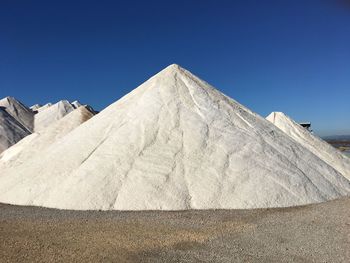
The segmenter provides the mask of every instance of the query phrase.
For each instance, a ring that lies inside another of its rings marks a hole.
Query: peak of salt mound
[[[270,121],[288,135],[301,144],[310,151],[334,168],[345,177],[350,180],[350,159],[342,154],[342,153],[317,136],[311,133],[293,120],[288,116],[281,112],[272,112],[266,119]]]
[[[34,156],[41,153],[45,149],[51,146],[52,143],[60,139],[84,122],[91,118],[95,114],[87,108],[82,106],[68,114],[55,123],[44,129],[39,133],[37,132],[30,135],[0,154],[0,170],[2,173],[6,173],[6,169],[13,168],[29,160]]]
[[[138,210],[159,209],[168,210],[191,209],[278,207],[320,202],[349,194],[350,190],[350,182],[333,168],[280,130],[273,124],[226,96],[186,70],[176,65],[171,65],[107,108],[23,164],[0,174],[0,202],[25,205],[34,205],[66,209],[93,209]]]
[[[34,113],[28,108],[23,104],[14,98],[12,97],[7,97],[0,100],[0,107],[2,107],[15,119],[24,127],[29,131],[33,131]]]
[[[152,79],[156,79],[164,81],[166,79],[170,80],[168,81],[174,80],[174,78],[181,75],[181,77],[190,80],[198,80],[204,83],[206,83],[205,82],[199,79],[190,72],[177,64],[171,64],[165,68],[149,79],[150,82]],[[207,88],[211,88],[209,86],[206,82]]]
[[[77,108],[83,105],[77,100],[74,101],[70,104],[73,105],[74,108]]]

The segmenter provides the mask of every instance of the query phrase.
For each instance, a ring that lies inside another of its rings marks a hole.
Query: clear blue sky
[[[314,130],[320,135],[341,134],[350,134],[350,4],[334,0],[289,0],[195,1],[154,1],[150,0],[144,1],[73,1],[0,0],[0,97],[14,96],[26,104],[53,102],[62,99],[73,100],[77,99],[98,109],[102,109],[124,95],[169,64],[177,63],[213,85],[231,97],[264,116],[273,111],[283,111],[298,121],[308,120],[312,122]]]

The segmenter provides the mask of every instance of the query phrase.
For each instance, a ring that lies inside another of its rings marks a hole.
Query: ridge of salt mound
[[[0,107],[0,153],[1,153],[25,137],[31,133],[20,123],[2,107]]]
[[[335,169],[349,180],[350,180],[350,159],[344,155],[338,150],[325,141],[310,132],[297,123],[292,119],[288,116],[281,112],[273,112],[265,118],[273,123],[280,129],[295,140],[301,144],[306,148]]]
[[[13,168],[18,165],[27,161],[34,156],[38,154],[48,147],[54,142],[59,139],[63,137],[81,124],[89,119],[95,115],[87,107],[82,106],[68,114],[55,123],[46,128],[39,132],[34,133],[28,136],[22,140],[5,151],[0,155],[0,171],[6,173],[4,169]]]
[[[0,107],[2,107],[15,119],[24,127],[29,131],[31,132],[33,131],[34,113],[28,108],[23,104],[14,98],[12,97],[6,97],[0,100]]]
[[[177,65],[171,65],[92,118],[81,125],[26,162],[0,174],[0,202],[22,205],[33,205],[64,209],[141,210],[166,210],[234,208],[281,207],[320,202],[350,194],[350,182],[334,169],[268,121],[218,91],[208,84]]]
[[[44,109],[39,108],[38,113],[35,115],[34,120],[34,128],[35,132],[39,131],[51,125],[75,109],[67,100],[61,100],[55,104],[47,107]]]

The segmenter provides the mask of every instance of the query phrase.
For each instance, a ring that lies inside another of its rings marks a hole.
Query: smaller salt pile
[[[5,109],[0,107],[0,153],[4,151],[25,137],[31,133],[20,123],[7,112],[4,110]]]
[[[55,123],[39,132],[36,132],[28,136],[22,140],[5,151],[0,155],[0,171],[5,173],[4,169],[10,167],[12,168],[25,162],[29,160],[34,156],[40,153],[45,149],[64,136],[89,119],[94,116],[94,113],[87,108],[89,107],[81,106],[61,119]]]
[[[310,132],[304,128],[282,112],[273,112],[265,118],[270,121],[289,136],[295,140],[316,155],[322,160],[334,168],[345,177],[350,180],[350,159],[344,155],[338,150],[320,138]]]
[[[24,127],[29,131],[32,132],[33,130],[34,114],[32,110],[28,108],[23,104],[14,98],[12,97],[7,97],[0,100],[0,106]]]
[[[0,153],[16,143],[31,133],[33,128],[34,114],[31,110],[24,105],[13,97],[7,97],[0,100]]]
[[[63,117],[74,110],[76,108],[66,100],[62,100],[51,106],[50,107],[48,103],[47,105],[48,106],[44,109],[39,108],[34,120],[34,129],[35,131],[39,131],[49,126]]]

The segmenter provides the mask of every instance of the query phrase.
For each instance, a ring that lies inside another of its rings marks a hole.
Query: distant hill
[[[331,135],[333,136],[329,136],[321,137],[325,140],[329,142],[334,141],[350,141],[350,135]]]

